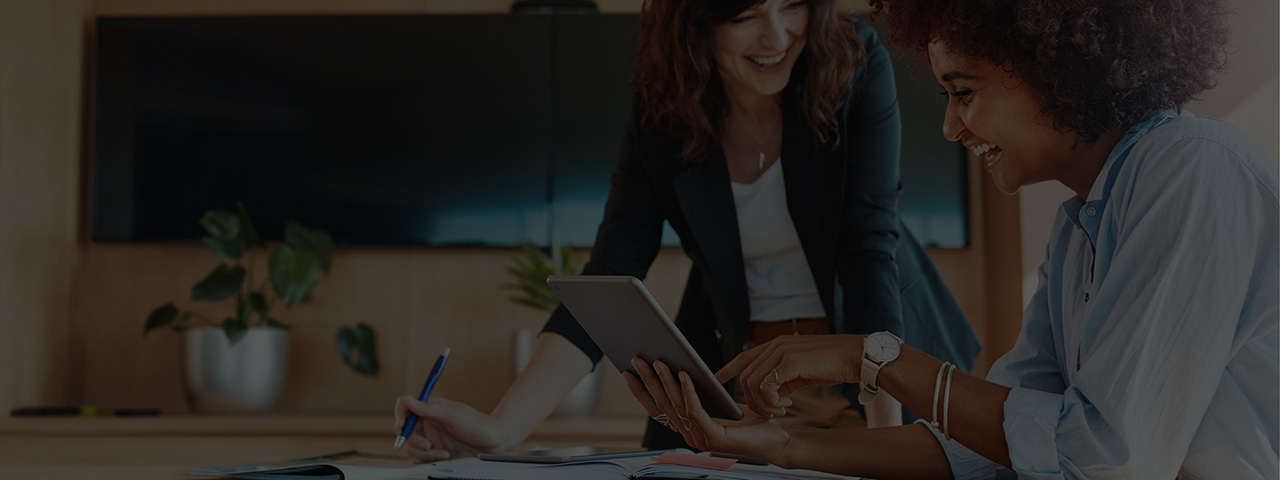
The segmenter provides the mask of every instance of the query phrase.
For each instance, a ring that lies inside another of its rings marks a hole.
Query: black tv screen
[[[630,103],[628,80],[639,23],[635,15],[411,15],[403,16],[108,17],[98,18],[93,88],[92,239],[99,241],[185,241],[200,238],[200,214],[211,208],[233,209],[242,200],[266,238],[279,238],[288,219],[331,231],[339,245],[466,245],[511,246],[520,242],[590,246],[599,223]],[[931,188],[925,207],[956,221],[951,205],[959,201],[958,228],[923,230],[912,226],[925,243],[961,247],[967,239],[963,191]],[[903,218],[911,223],[912,170],[904,157]],[[669,229],[663,244],[679,244]]]

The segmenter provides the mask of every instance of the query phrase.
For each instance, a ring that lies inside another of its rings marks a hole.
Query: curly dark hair
[[[641,27],[636,58],[630,83],[642,113],[641,126],[672,136],[685,145],[681,157],[688,161],[700,161],[718,145],[723,120],[728,116],[728,102],[716,64],[711,29],[732,19],[763,0],[646,0],[640,13]],[[798,111],[819,142],[839,145],[837,112],[850,92],[854,71],[865,62],[865,55],[851,17],[839,12],[831,0],[807,0],[810,9],[806,45],[782,94],[784,104]]]
[[[887,15],[891,41],[926,58],[929,43],[938,41],[957,54],[986,59],[1016,76],[1044,99],[1040,112],[1050,115],[1058,131],[1075,131],[1079,140],[1093,144],[1103,132],[1128,128],[1155,111],[1180,107],[1214,85],[1213,77],[1223,67],[1229,32],[1223,21],[1227,8],[1220,0],[870,0],[873,16]]]

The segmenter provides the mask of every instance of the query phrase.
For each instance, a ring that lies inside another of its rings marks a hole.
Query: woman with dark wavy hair
[[[604,217],[584,273],[644,277],[659,250],[664,221],[675,230],[692,265],[675,324],[712,370],[744,350],[782,335],[890,331],[923,350],[969,369],[980,347],[964,315],[920,247],[898,220],[900,124],[891,61],[870,27],[841,12],[828,0],[647,0],[640,15],[641,31],[631,84],[635,92],[632,115],[612,179]],[[397,400],[397,426],[410,409],[424,419],[408,442],[410,455],[421,462],[517,447],[582,377],[600,360],[603,354],[563,306],[554,313],[538,339],[531,362],[490,414],[435,396],[426,405],[406,396]],[[866,418],[855,408],[857,389],[832,386],[799,394],[783,419],[823,428],[901,424],[902,408],[887,395],[866,408]],[[673,447],[684,443],[675,431],[689,419],[655,414],[643,441],[648,448]],[[645,391],[632,375],[628,384],[640,395]]]
[[[742,423],[717,422],[705,415],[686,376],[658,367],[642,370],[649,410],[692,417],[685,438],[697,448],[759,456],[777,464],[882,478],[1191,479],[1275,479],[1280,471],[1280,206],[1276,166],[1254,141],[1226,122],[1181,111],[1181,106],[1212,85],[1227,38],[1221,0],[870,0],[874,9],[888,17],[892,40],[925,56],[949,101],[942,131],[978,156],[1000,190],[1011,193],[1026,185],[1053,179],[1077,192],[1059,211],[1020,334],[1012,350],[994,364],[985,380],[958,372],[947,362],[881,334],[778,339],[741,354],[720,371],[721,378],[738,375],[755,416]],[[878,387],[917,412],[930,412],[917,424],[885,429],[826,431],[781,426],[766,419],[805,384],[858,381]]]

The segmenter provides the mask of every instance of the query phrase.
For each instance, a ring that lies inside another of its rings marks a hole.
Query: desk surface
[[[187,479],[187,467],[288,460],[356,449],[374,454],[404,455],[392,449],[394,434],[390,420],[381,416],[361,415],[271,415],[267,416],[205,416],[130,418],[0,418],[0,478],[75,479]],[[521,447],[590,445],[611,446],[638,446],[644,425],[643,420],[629,419],[549,419]]]

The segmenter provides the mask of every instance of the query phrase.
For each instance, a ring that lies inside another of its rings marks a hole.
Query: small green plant
[[[194,311],[178,308],[172,301],[153,310],[147,318],[143,334],[164,327],[177,331],[196,326],[220,327],[233,345],[252,327],[269,327],[287,329],[287,325],[272,317],[272,308],[280,302],[285,309],[308,300],[313,286],[329,271],[333,249],[331,234],[323,230],[306,227],[290,220],[285,227],[285,243],[274,248],[267,259],[267,277],[258,282],[253,278],[255,261],[258,255],[268,250],[243,205],[238,203],[236,213],[216,209],[205,212],[200,222],[208,234],[201,239],[207,246],[228,263],[220,263],[214,270],[192,287],[191,301],[218,302],[234,298],[234,314],[218,321]],[[376,376],[379,370],[376,354],[376,343],[373,328],[361,322],[354,327],[339,327],[336,338],[338,352],[344,363],[361,374]]]
[[[506,269],[515,279],[514,283],[503,284],[504,288],[516,291],[521,294],[509,297],[511,301],[549,312],[555,310],[561,302],[546,283],[547,277],[551,275],[576,275],[581,273],[585,262],[573,259],[572,247],[550,247],[550,257],[532,245],[520,243],[521,255],[511,257],[513,265]]]

